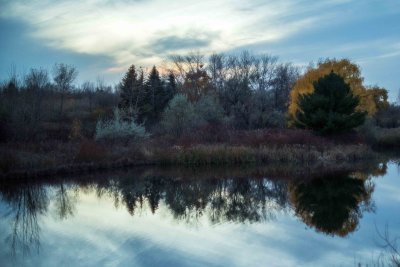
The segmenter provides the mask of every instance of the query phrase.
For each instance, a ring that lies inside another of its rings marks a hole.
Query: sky
[[[0,81],[9,77],[12,66],[21,74],[32,68],[42,67],[50,70],[54,63],[65,63],[75,65],[79,72],[77,83],[89,80],[101,79],[108,83],[117,83],[131,64],[148,68],[154,65],[159,65],[171,55],[184,54],[195,51],[207,55],[214,53],[234,53],[246,49],[256,54],[265,53],[278,56],[281,61],[303,66],[323,58],[348,58],[360,66],[367,85],[377,85],[388,89],[390,101],[396,101],[400,88],[400,0],[332,0],[328,1],[300,0],[273,1],[269,0],[202,0],[77,0],[0,0]]]

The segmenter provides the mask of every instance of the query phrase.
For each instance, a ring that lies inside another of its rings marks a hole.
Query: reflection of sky
[[[400,181],[398,171],[394,165],[390,165],[385,176],[374,179],[375,187],[373,198],[376,205],[376,213],[365,213],[359,224],[359,230],[344,238],[326,236],[306,227],[300,220],[289,213],[276,213],[276,219],[270,222],[246,225],[226,223],[211,226],[206,218],[202,217],[199,222],[188,224],[174,220],[164,205],[153,215],[147,208],[131,217],[123,205],[116,209],[113,201],[105,195],[100,199],[93,193],[80,193],[74,216],[62,221],[54,215],[54,202],[50,204],[48,216],[40,218],[41,234],[41,250],[39,255],[34,253],[15,262],[10,260],[8,253],[1,245],[0,254],[1,266],[11,266],[18,264],[33,266],[355,266],[355,260],[367,261],[380,253],[377,243],[375,225],[382,230],[387,222],[392,235],[400,236],[400,217],[397,211],[400,203]],[[0,222],[0,234],[3,240],[7,237],[8,220],[3,218]],[[4,216],[8,212],[3,203],[0,207],[0,216]]]
[[[213,52],[227,52],[245,48],[251,49],[256,52],[265,52],[280,56],[283,60],[301,64],[327,57],[348,57],[361,65],[368,84],[380,84],[390,90],[391,99],[394,100],[398,89],[398,75],[400,51],[400,39],[398,33],[400,29],[400,4],[398,0],[339,0],[323,1],[301,0],[271,1],[257,0],[248,1],[234,0],[204,1],[186,0],[165,1],[161,0],[82,0],[78,1],[58,0],[27,1],[23,0],[0,0],[0,32],[2,39],[0,43],[0,79],[7,77],[10,64],[16,64],[20,72],[29,67],[49,67],[56,62],[63,62],[76,65],[80,71],[79,80],[94,79],[98,75],[112,82],[116,82],[131,63],[149,68],[153,64],[159,64],[169,55],[196,50],[206,54]]]

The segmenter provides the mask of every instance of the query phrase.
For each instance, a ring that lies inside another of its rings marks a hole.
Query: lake
[[[391,251],[383,247],[385,232],[389,238],[400,237],[400,176],[398,163],[390,161],[362,164],[353,168],[326,168],[322,166],[273,166],[209,168],[141,168],[76,177],[61,177],[30,180],[17,179],[0,182],[0,266],[272,266],[362,266],[375,264],[379,262],[390,263]]]

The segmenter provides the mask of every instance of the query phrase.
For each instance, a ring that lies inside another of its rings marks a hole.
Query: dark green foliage
[[[129,116],[135,115],[140,116],[139,113],[142,113],[138,110],[142,107],[140,105],[145,96],[143,88],[143,73],[138,79],[138,76],[134,65],[131,65],[128,70],[119,86],[121,100],[119,104],[119,108],[125,111],[125,113]]]
[[[168,102],[166,92],[164,89],[163,83],[160,78],[159,73],[154,65],[150,73],[147,81],[145,85],[146,89],[146,100],[143,104],[143,112],[146,119],[146,125],[152,125],[159,121],[161,114]]]
[[[359,101],[359,99],[351,93],[350,86],[344,82],[343,78],[332,72],[330,74],[323,77],[313,84],[315,89],[312,94],[305,94],[301,96],[298,103],[300,110],[296,115],[295,125],[300,128],[311,129],[322,134],[333,134],[348,131],[353,128],[362,124],[365,119],[366,113],[356,111]]]
[[[154,65],[145,82],[143,71],[138,75],[133,64],[128,70],[119,86],[121,101],[120,100],[119,108],[123,109],[128,119],[135,119],[137,123],[145,123],[148,128],[159,122],[162,113],[170,100],[172,99],[176,92],[175,77],[171,73],[168,78],[168,83],[166,83],[161,79],[158,71]]]
[[[174,97],[177,92],[177,86],[175,76],[171,71],[170,74],[168,76],[168,82],[165,87],[166,93],[166,97],[167,103]]]

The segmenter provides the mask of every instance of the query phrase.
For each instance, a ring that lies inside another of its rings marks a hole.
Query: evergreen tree
[[[143,71],[140,72],[139,77],[138,76],[134,65],[131,65],[119,85],[120,95],[121,100],[118,107],[124,111],[125,115],[129,117],[136,116],[136,120],[142,123],[142,103],[144,99],[143,80],[144,80],[143,75]]]
[[[317,81],[313,83],[314,88],[314,92],[310,94],[305,94],[301,95],[298,102],[299,110],[296,114],[296,118],[295,125],[300,128],[306,128],[311,129],[322,134],[332,134],[346,131],[362,124],[365,120],[366,112],[360,112],[355,110],[359,103],[359,98],[353,95],[349,85],[345,83],[344,79],[340,76],[332,72],[331,73],[321,78]]]
[[[168,76],[168,82],[166,86],[166,98],[165,100],[166,104],[174,97],[177,92],[177,86],[175,76],[173,73],[174,72],[170,72]]]
[[[164,109],[166,104],[165,101],[165,94],[163,84],[160,78],[159,72],[154,65],[146,83],[146,101],[144,109],[144,113],[146,117],[146,124],[151,125],[159,120],[160,116]]]
[[[137,102],[137,97],[135,97],[135,88],[137,85],[137,74],[134,65],[131,65],[122,80],[122,81],[119,86],[120,94],[121,102],[120,100],[119,107],[122,109],[126,110],[135,106]]]

